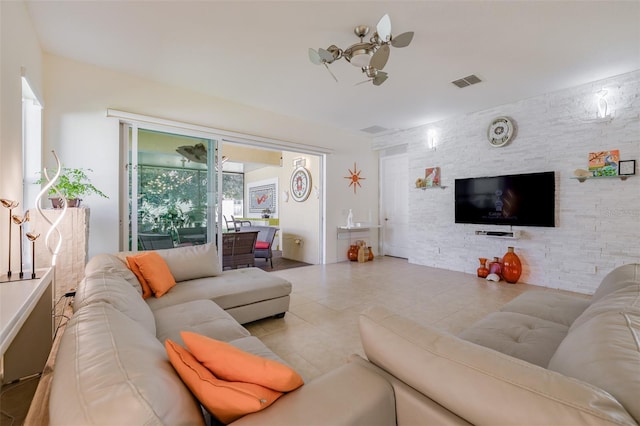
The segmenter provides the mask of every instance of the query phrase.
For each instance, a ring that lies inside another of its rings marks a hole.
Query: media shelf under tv
[[[494,231],[488,230],[476,230],[475,235],[485,236],[497,238],[516,239],[520,238],[522,232],[518,231],[497,231],[499,230]]]

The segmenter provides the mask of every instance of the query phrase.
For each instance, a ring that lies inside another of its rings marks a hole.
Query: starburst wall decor
[[[362,187],[362,186],[359,181],[366,179],[366,178],[360,176],[362,170],[358,171],[357,168],[355,161],[353,170],[349,169],[348,170],[350,176],[345,176],[344,178],[350,180],[349,187],[353,186],[354,194],[356,194],[357,187]]]

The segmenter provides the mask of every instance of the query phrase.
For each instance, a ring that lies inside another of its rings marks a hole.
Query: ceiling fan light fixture
[[[370,43],[356,43],[345,50],[343,54],[346,60],[354,66],[359,68],[368,67],[372,56],[375,51],[375,47]]]

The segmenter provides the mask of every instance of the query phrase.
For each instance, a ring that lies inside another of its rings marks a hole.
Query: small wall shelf
[[[623,181],[628,180],[626,179],[630,177],[634,177],[637,175],[618,175],[614,176],[581,176],[583,177],[577,176],[571,177],[571,179],[575,179],[579,181],[579,182],[583,182],[589,179],[619,179]]]
[[[497,238],[514,239],[519,239],[521,234],[520,231],[494,231],[480,230],[476,230],[475,235],[485,236]]]
[[[416,188],[421,190],[434,189],[438,188],[443,189],[443,190],[447,188],[447,186],[441,186],[437,185],[439,186],[423,187],[416,187]]]

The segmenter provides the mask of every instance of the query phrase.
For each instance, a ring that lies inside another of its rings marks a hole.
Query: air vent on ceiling
[[[454,81],[451,83],[457,86],[457,87],[462,88],[481,82],[480,78],[475,75],[470,75],[468,76]]]
[[[386,128],[381,126],[375,125],[362,129],[361,130],[361,131],[372,134],[375,134],[383,132],[389,130]]]

